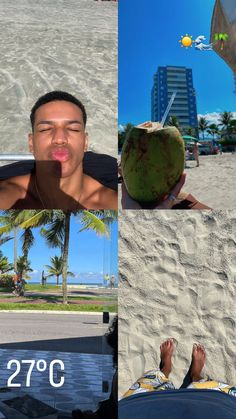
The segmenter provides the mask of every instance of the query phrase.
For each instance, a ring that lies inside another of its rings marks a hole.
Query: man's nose
[[[61,127],[57,127],[59,128],[55,128],[52,139],[52,142],[58,144],[62,144],[67,143],[68,139],[67,138],[67,134],[65,129]]]

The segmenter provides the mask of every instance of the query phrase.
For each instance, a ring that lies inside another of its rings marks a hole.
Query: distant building
[[[151,115],[152,121],[161,121],[173,92],[177,92],[176,96],[166,121],[167,124],[170,116],[176,116],[178,119],[180,127],[183,131],[191,128],[195,128],[195,136],[198,132],[198,123],[195,91],[193,85],[192,70],[185,67],[169,66],[164,67],[158,67],[156,74],[154,76],[154,81],[152,89],[152,100],[151,109],[152,113]]]

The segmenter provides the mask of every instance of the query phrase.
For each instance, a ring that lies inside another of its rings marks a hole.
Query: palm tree
[[[62,273],[63,266],[63,262],[62,257],[55,256],[50,258],[51,262],[51,265],[45,265],[49,273],[47,276],[47,278],[56,276],[57,282],[57,287],[59,284],[59,278]],[[67,275],[70,275],[71,277],[75,277],[74,273],[67,271]]]
[[[5,256],[3,256],[3,252],[1,250],[0,253],[0,272],[1,274],[11,271],[13,269],[13,265],[12,264],[8,262],[8,258]]]
[[[207,129],[209,124],[208,123],[207,119],[204,117],[200,117],[199,120],[199,130],[202,132],[203,136],[203,141],[204,139],[204,134]]]
[[[187,136],[188,135],[194,137],[196,134],[195,129],[191,127],[187,128],[185,131]]]
[[[63,241],[62,252],[62,262],[63,260],[62,279],[63,303],[67,305],[67,279],[68,261],[69,243],[70,229],[71,211],[60,211],[59,218],[55,220],[51,223],[47,229],[43,229],[43,234],[46,240],[48,245],[52,247],[58,247]],[[96,234],[101,235],[109,236],[109,227],[112,222],[117,218],[117,212],[112,210],[103,210],[94,211],[80,210],[73,213],[81,220],[82,226],[80,232],[87,230],[94,230]]]
[[[168,122],[168,126],[173,126],[177,128],[178,130],[180,126],[179,121],[177,117],[173,115],[174,116],[170,116]]]
[[[232,119],[230,122],[229,130],[230,134],[236,134],[236,119]]]
[[[27,273],[28,272],[32,272],[33,270],[30,266],[31,262],[24,258],[26,257],[22,256],[19,256],[17,259],[17,272],[21,275],[23,275]]]
[[[207,133],[208,133],[213,136],[213,141],[215,137],[215,135],[219,134],[219,129],[217,125],[215,124],[211,124],[208,126]]]
[[[14,223],[15,217],[16,219],[17,214],[19,214],[20,210],[10,210],[8,211],[3,211],[2,215],[0,217],[0,224],[3,224],[1,228],[0,229],[0,235],[9,233],[9,232],[13,231],[14,235],[14,268],[16,272],[17,249],[17,239],[18,231],[17,227]]]
[[[20,212],[20,210],[10,210],[8,211],[3,211],[3,215],[1,216],[0,217],[0,224],[4,224],[0,228],[0,234],[7,233],[8,233],[13,230],[14,236],[14,268],[16,272],[17,251],[18,233],[18,227],[15,221],[18,216],[19,216]],[[22,242],[22,248],[23,254],[26,259],[28,258],[29,249],[33,246],[34,242],[34,237],[31,229],[27,227],[23,232],[20,238]]]
[[[223,128],[223,133],[225,132],[227,136],[229,136],[231,132],[233,118],[233,114],[230,112],[224,111],[220,116],[220,121],[219,126],[222,126]]]
[[[232,119],[231,124],[231,126],[233,127],[234,133],[236,130],[236,119]]]
[[[119,152],[122,149],[124,142],[126,138],[126,137],[131,130],[134,126],[133,124],[129,123],[128,122],[124,128],[125,129],[119,129],[118,134],[118,146]]]
[[[18,226],[22,229],[41,227],[41,233],[50,247],[60,247],[62,252],[63,267],[62,272],[62,281],[63,303],[67,305],[67,282],[68,260],[69,245],[70,229],[71,211],[53,210],[24,210],[18,212],[15,216],[14,225]],[[95,234],[109,236],[109,227],[112,222],[117,219],[117,211],[109,210],[100,210],[94,211],[80,210],[72,213],[80,219],[82,226],[80,232],[86,230],[94,230]],[[0,235],[1,233],[1,227],[0,229]]]
[[[25,228],[20,238],[22,242],[22,249],[23,255],[27,261],[28,258],[28,254],[30,249],[33,245],[35,241],[35,239],[33,235],[33,233],[31,228]]]
[[[22,286],[22,290],[24,295],[24,286],[25,282],[23,278],[23,276],[27,276],[27,272],[32,272],[33,270],[30,266],[30,261],[29,261],[23,256],[21,256],[17,258],[16,267],[17,272],[19,275],[20,279],[20,283]]]

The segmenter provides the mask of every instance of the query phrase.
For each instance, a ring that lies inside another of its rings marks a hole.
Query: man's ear
[[[31,133],[29,134],[28,135],[28,143],[29,151],[33,154],[34,154],[33,141],[33,134]]]
[[[85,132],[85,139],[84,148],[84,152],[86,152],[88,148],[88,134],[89,133]]]

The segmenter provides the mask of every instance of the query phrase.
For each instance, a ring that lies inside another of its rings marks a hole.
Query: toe
[[[197,349],[197,343],[194,343],[193,346],[193,353],[195,353]]]

